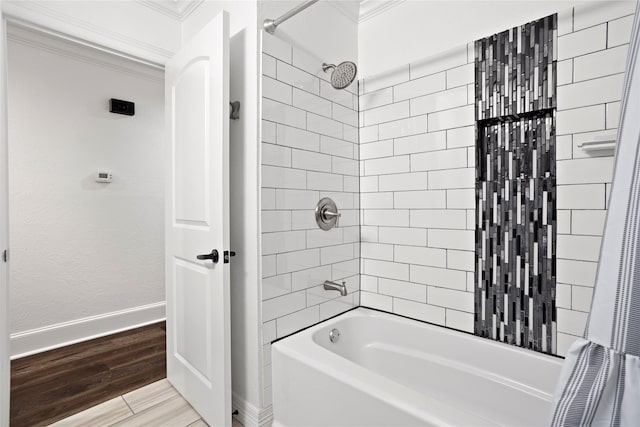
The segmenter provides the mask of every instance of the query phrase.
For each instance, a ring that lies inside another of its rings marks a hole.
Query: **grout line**
[[[124,395],[119,396],[121,397],[124,402],[131,412],[131,415],[135,415],[136,414],[131,407],[127,401],[124,397]]]

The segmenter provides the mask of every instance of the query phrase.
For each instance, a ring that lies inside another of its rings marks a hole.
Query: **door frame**
[[[141,51],[142,56],[135,56],[119,50],[114,46],[103,45],[94,43],[87,39],[76,37],[36,23],[37,17],[33,16],[33,20],[22,17],[15,17],[4,12],[2,8],[2,0],[0,0],[0,427],[9,426],[10,414],[10,362],[9,301],[10,278],[8,272],[8,265],[2,258],[4,249],[8,250],[9,238],[9,221],[8,214],[9,210],[8,191],[8,124],[7,79],[7,26],[11,24],[35,30],[53,37],[69,41],[110,54],[159,69],[164,70],[164,65],[154,61],[158,56],[151,52],[147,54]]]

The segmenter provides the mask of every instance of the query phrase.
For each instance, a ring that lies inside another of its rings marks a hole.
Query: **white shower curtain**
[[[554,399],[550,423],[553,426],[640,426],[640,64],[638,60],[640,45],[640,6],[637,5],[628,57],[617,144],[614,177],[591,309],[584,337],[576,341],[568,352]]]

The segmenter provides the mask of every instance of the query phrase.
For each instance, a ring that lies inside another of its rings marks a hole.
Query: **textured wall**
[[[11,332],[18,332],[164,301],[163,154],[164,91],[162,73],[65,42],[54,41],[26,32],[11,32],[8,49],[9,101],[11,296]],[[136,116],[129,117],[108,113],[108,100],[112,97],[136,101]],[[113,172],[115,180],[110,184],[97,184],[93,179],[95,173],[103,169]]]

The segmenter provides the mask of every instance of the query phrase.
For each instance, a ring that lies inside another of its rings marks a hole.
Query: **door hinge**
[[[8,261],[8,250],[4,250],[3,253],[2,258],[5,263]]]

